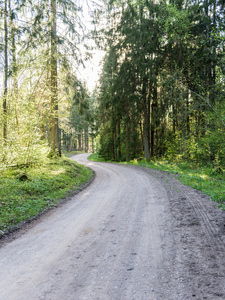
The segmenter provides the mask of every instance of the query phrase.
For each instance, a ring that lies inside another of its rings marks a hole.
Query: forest
[[[33,163],[43,153],[49,156],[61,155],[62,151],[82,150],[88,152],[98,151],[101,156],[108,160],[127,161],[136,158],[150,159],[164,157],[173,160],[187,160],[197,164],[224,165],[225,135],[224,78],[225,67],[224,44],[224,0],[186,1],[113,0],[103,1],[87,1],[94,26],[91,30],[87,28],[80,1],[64,0],[15,1],[6,0],[0,2],[0,32],[1,36],[0,43],[1,100],[0,113],[0,162],[7,166]],[[97,48],[105,51],[99,82],[94,91],[89,91],[84,79],[79,78],[79,67],[92,55],[87,39],[93,39]]]
[[[0,299],[195,299],[225,299],[224,271],[225,227],[225,0],[0,0],[0,226],[1,270]]]
[[[107,49],[102,71],[98,100],[97,118],[99,126],[100,144],[100,153],[107,159],[128,161],[135,158],[143,157],[147,160],[162,157],[172,160],[188,160],[197,165],[224,165],[225,129],[224,77],[225,73],[224,46],[224,2],[215,0],[209,1],[143,1],[111,1],[108,5],[108,21],[109,27],[105,34]]]
[[[1,81],[0,132],[0,163],[7,166],[18,165],[28,165],[37,161],[41,155],[60,156],[63,150],[71,151],[77,149],[86,151],[89,146],[89,138],[93,133],[92,122],[93,114],[90,94],[85,83],[76,72],[90,54],[85,44],[85,40],[88,34],[85,24],[83,24],[81,7],[77,1],[67,0],[20,1],[6,0],[0,2],[0,77]],[[84,50],[79,47],[81,43]]]

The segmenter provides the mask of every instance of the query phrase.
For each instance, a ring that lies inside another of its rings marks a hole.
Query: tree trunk
[[[112,131],[112,160],[115,161],[116,160],[115,149],[115,129],[113,126]]]
[[[89,123],[85,122],[85,127],[84,131],[85,129],[84,135],[85,133],[85,153],[87,153],[89,149],[89,143],[88,139],[89,141],[88,132],[88,124]]]
[[[150,137],[149,134],[149,124],[147,114],[147,107],[145,107],[144,110],[144,155],[146,160],[150,160],[150,152],[149,137]]]
[[[126,122],[126,162],[129,162],[130,158],[130,151],[129,147],[130,141],[130,131],[129,126],[129,122],[130,121]]]
[[[7,141],[7,104],[8,86],[8,19],[8,8],[7,1],[9,0],[5,0],[5,5],[4,24],[4,43],[5,41],[4,50],[4,57],[5,61],[4,72],[4,84],[3,103],[3,138],[5,145]]]
[[[150,95],[147,99],[146,90],[146,79],[143,79],[143,83],[142,94],[144,105],[144,129],[143,127],[144,135],[144,155],[146,160],[150,160],[150,146],[149,142],[150,138],[150,116],[149,112],[150,100]],[[149,92],[150,94],[150,91]]]
[[[117,147],[116,142],[117,136],[116,119],[114,114],[112,122],[112,135],[113,151],[113,160],[117,161]]]
[[[80,152],[82,147],[81,138],[81,134],[78,134],[78,149]]]
[[[10,36],[11,41],[12,63],[12,68],[13,86],[14,101],[15,117],[15,126],[17,130],[18,134],[19,132],[19,127],[18,108],[18,81],[17,66],[16,51],[15,32],[16,30],[14,22],[12,17],[11,4],[11,0],[8,0],[8,9],[10,17],[10,22],[11,34],[11,38]]]
[[[118,117],[118,160],[120,160],[122,155],[121,154],[121,137],[120,136],[121,132],[120,117]]]
[[[85,150],[84,149],[84,129],[81,129],[81,151]]]
[[[94,133],[92,131],[92,153],[96,152],[95,151],[94,146]]]
[[[158,106],[157,99],[157,89],[156,82],[154,87],[153,94],[153,101],[151,107],[151,144],[150,148],[151,152],[151,158],[154,157],[154,153],[155,139],[155,134],[156,126],[155,126],[157,122],[157,117],[156,110]]]
[[[189,102],[191,98],[191,96],[189,92],[187,97],[186,104],[186,115],[187,113],[186,118],[186,126],[187,138],[189,138],[190,134],[190,122],[189,107]]]
[[[150,160],[150,149],[149,138],[150,130],[149,132],[150,127],[150,123],[149,104],[150,98],[147,99],[147,83],[148,79],[146,77],[146,68],[144,67],[141,73],[142,81],[142,92],[143,104],[144,122],[143,126],[144,144],[144,156],[146,160]],[[140,2],[140,7],[139,5],[140,13],[140,23],[142,26],[143,21],[143,17],[144,7],[142,2]],[[145,54],[144,52],[140,54],[142,58],[142,63],[145,67]],[[144,48],[144,41],[141,34],[140,39],[140,45],[141,43],[143,50]]]
[[[51,0],[51,54],[51,154],[61,156],[61,152],[59,140],[59,130],[58,109],[58,104],[57,83],[57,46],[56,25],[56,0]]]
[[[177,117],[176,112],[175,105],[173,102],[172,106],[172,110],[173,120],[173,134],[175,137],[176,131],[176,121]]]
[[[139,124],[141,137],[142,145],[142,149],[144,152],[144,141],[143,132],[142,123],[140,119]]]

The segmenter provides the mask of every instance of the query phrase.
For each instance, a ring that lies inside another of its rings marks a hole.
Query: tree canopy
[[[143,157],[147,160],[160,157],[189,160],[201,164],[224,163],[225,137],[224,77],[225,67],[224,44],[224,3],[220,0],[189,1],[119,0],[85,1],[92,7],[93,31],[88,30],[79,1],[65,0],[18,1],[10,0],[0,0],[0,70],[2,87],[0,113],[0,141],[2,145],[0,152],[0,161],[6,165],[26,163],[36,160],[40,152],[44,147],[50,156],[61,155],[61,150],[85,149],[94,151],[94,138],[98,144],[99,152],[103,157],[117,161]],[[85,38],[95,39],[96,46],[105,51],[99,84],[93,94],[88,91],[86,83],[79,77],[79,68],[90,55]]]
[[[57,0],[23,1],[5,0],[0,2],[0,12],[1,16],[0,25],[0,68],[2,92],[0,96],[1,103],[0,112],[0,142],[3,146],[0,150],[0,162],[6,165],[33,163],[44,149],[48,152],[50,156],[61,155],[61,147],[73,149],[80,135],[83,138],[92,120],[88,121],[89,102],[90,96],[85,83],[80,79],[77,71],[88,55],[88,48],[82,52],[80,47],[81,43],[84,49],[88,31],[82,19],[82,7],[78,2],[70,0]],[[71,119],[75,110],[79,111],[79,116],[82,120],[79,132]],[[79,147],[84,148],[83,141]]]

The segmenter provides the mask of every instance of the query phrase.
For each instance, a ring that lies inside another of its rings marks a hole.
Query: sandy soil
[[[0,251],[0,300],[113,300],[150,300],[163,299],[167,300],[196,299],[225,299],[225,215],[208,197],[197,191],[182,185],[169,173],[139,167],[113,164],[88,162],[87,155],[77,155],[72,158],[92,168],[96,174],[94,181],[85,189],[64,204],[46,214],[8,241],[2,239]]]

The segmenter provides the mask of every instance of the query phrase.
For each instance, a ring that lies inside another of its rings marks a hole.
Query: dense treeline
[[[63,149],[70,151],[76,148],[88,151],[88,135],[92,132],[93,116],[92,110],[89,104],[90,96],[85,84],[78,79],[77,70],[82,62],[86,57],[86,51],[81,51],[78,46],[83,43],[87,30],[82,22],[82,13],[78,1],[66,0],[41,0],[37,1],[13,0],[0,0],[0,78],[1,82],[0,107],[0,163],[4,165],[11,165],[28,164],[34,161],[44,153],[51,156],[60,155]]]
[[[98,127],[100,148],[100,152],[106,159],[121,160],[129,160],[136,157],[155,158],[165,156],[172,159],[188,159],[197,163],[224,164],[225,142],[225,118],[224,85],[225,60],[224,49],[224,0],[184,1],[114,0],[103,1],[101,12],[95,10],[93,14],[102,21],[104,30],[94,33],[98,44],[103,44],[106,49],[99,89],[96,95],[90,96],[85,84],[77,76],[77,69],[85,58],[84,51],[80,51],[78,46],[88,33],[83,22],[79,1],[65,0],[49,0],[29,1],[0,0],[0,79],[2,90],[0,97],[0,162],[6,165],[24,164],[34,161],[44,149],[48,155],[60,155],[62,150],[94,150],[95,122]],[[105,13],[107,20],[105,24],[101,13]]]
[[[173,159],[187,159],[200,164],[204,163],[225,164],[225,111],[224,90],[225,68],[224,39],[224,2],[219,0],[189,1],[177,0],[173,1],[125,0],[112,0],[107,2],[107,28],[103,31],[107,47],[107,52],[104,61],[98,97],[98,121],[100,137],[100,154],[108,159],[119,160],[127,160],[144,156],[147,160],[163,156]]]

